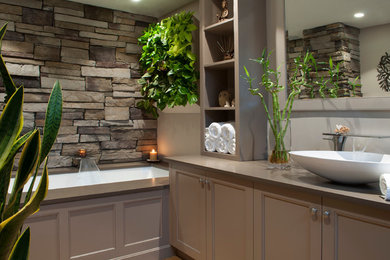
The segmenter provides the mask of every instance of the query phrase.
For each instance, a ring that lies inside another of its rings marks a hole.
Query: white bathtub
[[[68,173],[58,174],[49,174],[49,184],[48,193],[45,199],[46,201],[56,199],[65,199],[67,198],[108,193],[120,192],[145,188],[150,188],[160,186],[164,186],[169,184],[168,178],[169,174],[168,170],[166,170],[154,167],[147,166],[145,167],[139,167],[110,170],[105,170],[97,172]],[[40,178],[37,178],[34,187],[34,191],[38,185]],[[25,185],[24,192],[28,191],[29,182]],[[12,178],[10,187],[12,187],[13,180]]]

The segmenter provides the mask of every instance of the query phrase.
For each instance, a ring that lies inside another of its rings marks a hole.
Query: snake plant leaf
[[[60,127],[62,114],[62,95],[61,86],[59,82],[60,81],[56,81],[53,87],[48,104],[46,114],[44,130],[41,151],[39,163],[40,162],[41,164],[48,154],[51,148],[55,141]]]
[[[4,207],[0,209],[0,221],[2,221],[3,211],[5,207],[5,203],[8,192],[8,186],[10,181],[11,175],[11,171],[13,167],[14,159],[18,151],[22,146],[30,137],[34,131],[30,131],[17,140],[13,145],[13,146],[8,156],[4,165],[5,166],[0,169],[0,201],[4,203]]]
[[[1,55],[1,51],[2,43],[1,42],[6,32],[8,23],[5,23],[1,29],[0,30],[0,53]]]
[[[9,257],[9,260],[27,260],[29,255],[30,234],[30,228],[27,228],[23,233],[18,239]]]
[[[22,151],[18,169],[15,179],[12,191],[10,195],[7,207],[4,214],[6,218],[15,213],[19,209],[21,193],[25,184],[31,176],[33,171],[36,167],[38,163],[38,158],[40,150],[40,137],[39,130],[35,130],[31,137],[27,141]]]
[[[5,63],[1,54],[2,40],[5,34],[7,26],[7,24],[5,24],[0,30],[0,60],[1,58],[0,65],[0,74],[2,75],[3,83],[5,88],[6,94],[4,101],[6,103],[7,103],[9,99],[17,89],[11,77],[10,76],[8,71],[5,65]]]
[[[5,209],[7,195],[8,193],[8,187],[10,182],[11,174],[13,166],[14,160],[11,160],[1,169],[0,174],[0,201],[2,204],[2,205],[0,209],[0,222],[3,221],[3,213]]]
[[[46,158],[44,168],[39,185],[33,196],[17,213],[13,215],[9,218],[0,223],[0,259],[7,259],[17,237],[18,233],[24,222],[26,218],[35,213],[39,211],[40,203],[45,197],[47,193],[48,185],[48,177],[47,160]]]
[[[23,116],[22,112],[23,102],[23,87],[20,87],[12,96],[9,101],[6,105],[0,117],[0,137],[1,135],[0,144],[0,169],[5,165],[9,153],[12,149],[14,142],[18,138],[23,126]]]

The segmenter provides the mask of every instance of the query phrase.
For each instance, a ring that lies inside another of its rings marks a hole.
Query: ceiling
[[[145,15],[159,18],[195,0],[139,0],[137,1],[131,0],[72,0],[70,1],[86,4],[117,10],[126,11],[131,13]]]
[[[286,10],[286,26],[290,39],[295,38],[301,38],[303,29],[308,29],[337,22],[341,22],[354,27],[363,28],[390,23],[390,17],[389,13],[390,7],[390,0],[285,0]],[[357,19],[353,15],[358,12],[362,12],[366,14],[363,18]]]

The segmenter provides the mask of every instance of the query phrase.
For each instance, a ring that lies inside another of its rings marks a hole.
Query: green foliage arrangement
[[[144,73],[142,77],[139,81],[142,87],[141,92],[143,99],[137,103],[138,107],[143,109],[152,114],[155,118],[158,117],[157,108],[162,110],[167,107],[184,106],[188,103],[193,104],[198,101],[198,86],[197,88],[198,73],[195,68],[196,57],[192,51],[192,32],[197,29],[192,20],[193,13],[189,12],[183,12],[165,19],[155,25],[151,25],[138,40],[142,47],[142,54],[140,60],[140,65],[141,69]]]
[[[264,49],[260,58],[250,60],[261,65],[263,72],[261,79],[257,88],[253,86],[254,78],[251,77],[249,72],[245,66],[244,67],[246,75],[244,77],[249,84],[249,90],[252,95],[258,96],[265,110],[269,124],[275,139],[275,144],[269,159],[270,163],[280,164],[287,163],[289,159],[288,149],[285,144],[285,136],[287,132],[290,117],[294,100],[301,92],[300,86],[309,85],[305,77],[296,77],[289,83],[290,89],[289,94],[284,108],[281,108],[279,101],[279,93],[285,89],[285,86],[280,84],[280,79],[281,73],[279,69],[275,70],[270,67],[270,54],[267,54],[265,49]],[[272,104],[272,111],[269,111],[267,103],[263,93],[262,88],[270,95]],[[303,60],[302,67],[306,68],[311,57],[305,57]],[[305,73],[301,67],[300,73],[297,72],[293,75],[301,75]],[[300,68],[296,67],[296,71]]]
[[[303,84],[301,89],[305,91],[309,94],[309,98],[315,98],[318,92],[319,97],[326,98],[335,98],[339,97],[341,68],[340,68],[341,62],[335,64],[330,56],[328,62],[317,62],[311,52],[307,51],[304,57],[299,56],[294,59],[294,66],[295,64],[294,74],[291,80],[298,77],[303,77],[305,80],[304,86]],[[356,95],[355,91],[357,87],[362,85],[358,83],[359,77],[357,77],[352,81],[347,82],[351,87],[352,95]],[[322,66],[322,71],[327,71],[328,75],[327,79],[323,76],[319,76],[319,66]]]
[[[292,110],[293,102],[302,91],[308,91],[310,98],[314,98],[317,86],[319,94],[322,98],[329,97],[338,98],[339,85],[340,63],[334,64],[331,57],[328,63],[317,63],[311,52],[306,52],[305,57],[300,56],[294,59],[294,65],[293,74],[289,81],[288,97],[284,108],[280,107],[279,93],[285,90],[285,86],[280,84],[280,79],[281,73],[278,68],[275,70],[270,67],[270,57],[271,53],[267,54],[266,50],[263,50],[261,58],[251,60],[261,65],[263,74],[259,83],[259,87],[254,87],[255,78],[252,78],[246,67],[244,69],[246,74],[243,78],[248,82],[250,91],[252,95],[259,96],[261,102],[265,110],[268,121],[275,140],[275,144],[269,159],[270,163],[283,164],[289,162],[288,147],[286,147],[284,139],[286,135]],[[328,66],[326,69],[330,77],[325,80],[324,77],[318,77],[318,64]],[[271,99],[272,111],[269,111],[263,89],[268,93]],[[352,82],[347,83],[352,86],[353,93],[358,83],[358,77]],[[319,80],[313,80],[312,74],[316,75]]]
[[[8,72],[0,51],[0,69],[6,94],[5,100],[6,104],[0,116],[0,232],[0,260],[23,260],[28,259],[30,232],[29,227],[21,234],[23,224],[26,218],[38,211],[40,206],[41,201],[45,198],[48,187],[48,179],[47,156],[56,138],[61,123],[62,107],[62,92],[58,80],[54,85],[49,101],[47,109],[42,142],[40,132],[37,128],[20,137],[23,126],[23,110],[24,90],[23,86],[16,87]],[[14,181],[11,190],[11,174],[14,164],[15,156],[20,149],[22,151]],[[40,180],[37,189],[33,193],[33,187],[41,164],[44,164]],[[25,196],[23,196],[23,188],[30,178],[31,183]],[[1,48],[1,41],[6,31],[6,25],[0,29],[0,50]]]

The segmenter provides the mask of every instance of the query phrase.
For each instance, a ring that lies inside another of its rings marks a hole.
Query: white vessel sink
[[[378,182],[381,174],[386,173],[390,173],[390,155],[373,153],[338,151],[294,151],[289,153],[293,160],[300,164],[305,169],[320,176],[336,182],[348,184],[361,184],[365,183]]]

